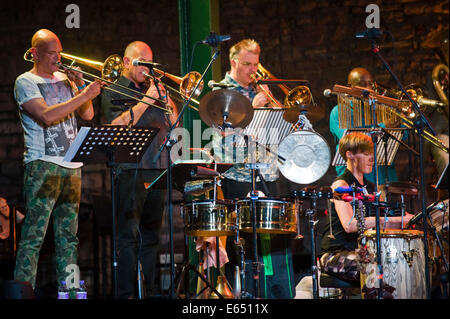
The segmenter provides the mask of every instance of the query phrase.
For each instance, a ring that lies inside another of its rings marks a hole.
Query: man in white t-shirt
[[[78,211],[81,193],[81,163],[64,162],[63,158],[77,133],[76,113],[84,120],[91,120],[94,115],[92,101],[101,91],[102,83],[97,81],[86,86],[80,72],[68,71],[64,73],[60,72],[58,64],[62,47],[59,38],[52,32],[43,28],[33,35],[30,52],[34,61],[33,68],[18,77],[15,82],[14,95],[19,108],[19,114],[24,133],[24,183],[25,217],[18,249],[14,276],[15,280],[29,282],[35,288],[39,254],[47,229],[50,217],[53,213],[56,260],[56,275],[59,283],[67,278],[66,265],[77,264],[77,244]]]

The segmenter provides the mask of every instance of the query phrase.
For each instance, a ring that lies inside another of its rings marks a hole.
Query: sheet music
[[[254,117],[247,127],[243,130],[243,134],[237,138],[237,147],[245,147],[245,141],[243,136],[247,135],[256,137],[257,142],[263,145],[278,145],[281,141],[284,138],[291,132],[292,124],[283,119],[284,109],[276,109],[262,108],[254,110]]]
[[[91,128],[89,127],[83,127],[85,126],[81,127],[73,142],[66,153],[63,160],[70,163],[76,154],[79,148],[88,134]]]
[[[399,145],[397,141],[390,137],[389,137],[387,141],[387,155],[388,153],[387,160],[388,166],[392,164],[398,149]],[[377,138],[377,165],[381,166],[385,166],[386,161],[385,154],[385,143],[381,135]],[[333,160],[332,165],[335,166],[344,166],[347,164],[337,150]],[[387,129],[385,130],[399,140],[401,140],[403,131],[401,130],[391,130]],[[370,136],[369,133],[371,129],[357,131]],[[351,132],[355,132],[355,130],[348,129],[344,132],[344,136]]]

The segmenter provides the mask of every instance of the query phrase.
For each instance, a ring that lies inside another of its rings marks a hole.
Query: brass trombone
[[[200,95],[203,89],[204,85],[203,79],[199,84],[197,89],[193,92],[201,78],[201,74],[199,72],[193,71],[187,74],[183,77],[179,77],[158,69],[154,68],[152,69],[162,77],[165,77],[178,84],[179,84],[179,91],[168,85],[167,86],[168,89],[178,94],[183,98],[187,100],[192,93],[191,102],[199,106],[200,102],[193,98]],[[143,75],[150,79],[154,79],[154,76],[144,72]],[[191,105],[187,105],[197,111],[198,111],[198,108]]]
[[[289,108],[293,107],[297,105],[306,105],[311,104],[312,100],[312,96],[310,90],[307,86],[301,85],[294,87],[296,88],[290,89],[286,84],[278,84],[278,85],[285,95],[284,104],[284,108]],[[272,74],[265,68],[259,62],[258,69],[256,75],[263,79],[276,79],[276,77]],[[273,98],[271,94],[267,93],[269,98],[272,97]],[[276,105],[280,105],[278,101]],[[280,106],[283,107],[283,105]]]
[[[107,83],[111,85],[114,85],[133,93],[136,93],[142,96],[141,99],[123,92],[105,86],[104,89],[117,93],[126,97],[160,109],[170,114],[172,113],[172,111],[163,107],[141,100],[143,97],[147,97],[165,104],[167,102],[160,99],[152,97],[141,92],[129,88],[115,82],[119,77],[123,70],[123,62],[121,57],[117,55],[112,55],[107,58],[104,63],[87,59],[64,53],[60,53],[60,56],[72,61],[71,65],[66,65],[58,61],[57,64],[62,70],[68,69],[73,71],[82,73],[82,74]],[[80,70],[73,68],[75,62],[91,67],[102,72],[102,77]],[[33,58],[29,57],[30,53],[30,48],[24,53],[24,60],[31,62],[34,62]],[[92,80],[84,79],[83,80],[89,83],[93,82]]]

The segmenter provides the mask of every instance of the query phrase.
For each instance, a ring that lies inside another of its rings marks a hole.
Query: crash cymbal
[[[300,114],[304,114],[308,119],[312,123],[316,122],[324,118],[325,114],[325,110],[321,107],[316,105],[308,104],[306,105],[296,105],[286,110],[283,115],[284,120],[293,124],[297,123]]]
[[[235,90],[222,89],[211,91],[200,100],[199,110],[200,118],[209,126],[215,126],[224,128],[227,127],[238,128],[236,127],[245,128],[252,120],[254,111],[249,99]],[[226,123],[224,124],[224,119]]]

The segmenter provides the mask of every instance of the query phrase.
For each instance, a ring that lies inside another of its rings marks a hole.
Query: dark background
[[[366,6],[371,3],[379,4],[381,16],[381,27],[389,31],[392,37],[382,37],[381,52],[403,84],[419,83],[426,85],[430,80],[431,69],[442,61],[434,50],[422,46],[427,34],[440,25],[448,27],[449,1],[402,0],[370,1],[355,0],[331,1],[236,0],[219,2],[220,34],[231,34],[231,40],[221,45],[222,73],[229,69],[228,50],[231,45],[245,38],[253,38],[260,43],[262,50],[260,61],[276,77],[290,79],[306,79],[311,83],[312,93],[317,104],[325,108],[327,116],[314,125],[314,129],[326,139],[334,156],[335,145],[328,128],[328,114],[336,102],[336,98],[324,98],[322,91],[336,84],[345,85],[348,72],[354,67],[361,66],[371,71],[377,81],[391,87],[395,84],[379,59],[371,52],[369,40],[355,38],[355,33],[365,30]],[[56,1],[6,1],[0,3],[0,36],[2,47],[0,56],[0,195],[23,211],[22,187],[23,183],[23,134],[13,96],[14,81],[17,76],[31,68],[31,64],[21,58],[30,45],[32,35],[39,29],[48,28],[59,36],[65,52],[103,62],[111,54],[122,54],[126,45],[135,40],[142,40],[152,47],[155,61],[162,64],[164,71],[180,76],[180,45],[177,1]],[[110,189],[109,170],[102,164],[83,166],[82,206],[80,212],[80,267],[89,287],[100,295],[105,294],[108,275],[109,239],[102,234],[110,229],[108,203]],[[309,268],[310,240],[307,234],[307,224],[302,220],[304,239],[293,242],[297,279]],[[39,277],[40,286],[51,286],[53,274],[51,237],[44,244]],[[71,3],[78,4],[81,15],[81,28],[67,29],[65,23],[66,16],[65,7]],[[400,179],[405,181],[411,170],[417,170],[417,165],[409,165],[407,152],[400,149],[396,162]],[[176,253],[183,253],[183,223],[179,215],[179,207],[177,203],[174,207]],[[327,187],[336,176],[334,167],[330,167],[326,175],[314,184]],[[427,185],[437,181],[435,170],[427,155]],[[319,203],[319,233],[323,226],[323,204]],[[98,107],[94,123],[102,123]],[[169,242],[165,224],[163,230],[164,243]],[[285,97],[274,87],[274,92],[281,101]],[[161,253],[170,253],[166,244],[161,247]],[[176,192],[173,198],[178,202],[182,195]],[[429,94],[432,99],[435,95],[431,87]],[[290,185],[290,188],[298,188],[303,185]],[[435,194],[430,190],[431,202]]]

